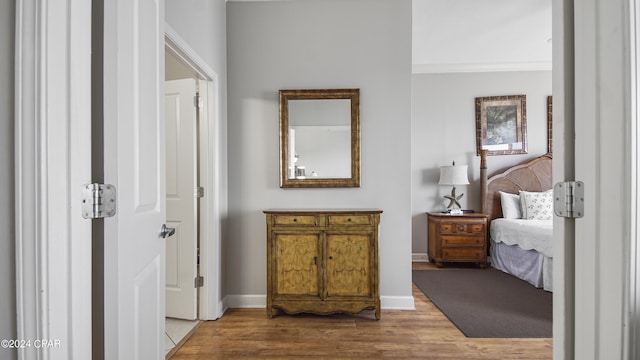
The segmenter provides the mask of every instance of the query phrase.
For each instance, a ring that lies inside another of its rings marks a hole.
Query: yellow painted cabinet
[[[321,235],[319,232],[298,234],[292,233],[284,233],[274,232],[273,243],[276,261],[272,263],[275,271],[274,275],[276,279],[274,293],[275,297],[284,298],[294,296],[309,297],[320,298],[321,285],[319,276],[318,265],[320,258],[320,239]]]
[[[371,296],[373,288],[371,281],[372,244],[373,240],[371,234],[367,233],[337,234],[330,233],[326,235],[327,251],[327,290],[326,297],[339,296]]]
[[[265,210],[267,225],[267,316],[272,317],[276,308],[289,313],[309,312],[319,314],[327,314],[339,312],[357,313],[367,309],[375,309],[376,320],[380,318],[380,304],[378,288],[378,227],[381,210],[333,210],[319,211],[283,210]]]

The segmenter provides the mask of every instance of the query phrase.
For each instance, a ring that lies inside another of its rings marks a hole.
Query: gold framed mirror
[[[360,187],[360,130],[359,107],[359,89],[314,89],[310,90],[279,90],[280,125],[280,188],[325,187]]]

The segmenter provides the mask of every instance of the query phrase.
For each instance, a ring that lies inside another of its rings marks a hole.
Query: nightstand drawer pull
[[[458,226],[458,231],[463,232],[465,231],[465,226],[461,225]]]

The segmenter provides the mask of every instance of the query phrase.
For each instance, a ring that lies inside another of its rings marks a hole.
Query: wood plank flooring
[[[552,359],[552,339],[491,339],[467,338],[449,321],[417,287],[413,286],[416,311],[383,310],[381,320],[376,322],[373,311],[367,311],[355,316],[345,315],[318,316],[309,314],[293,315],[276,315],[272,320],[266,319],[266,309],[229,309],[220,320],[204,322],[195,333],[173,356],[173,360],[190,359],[398,359]],[[436,269],[430,264],[414,263],[413,269]]]

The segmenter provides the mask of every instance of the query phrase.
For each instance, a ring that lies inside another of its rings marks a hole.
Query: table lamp
[[[451,166],[444,166],[440,167],[440,178],[438,184],[441,185],[454,185],[450,195],[443,196],[450,201],[447,207],[447,212],[454,215],[458,215],[463,213],[459,201],[463,196],[465,194],[456,195],[456,185],[465,185],[469,184],[467,173],[467,165],[462,165],[456,166],[454,161]],[[455,209],[454,205],[457,205],[458,209]]]

